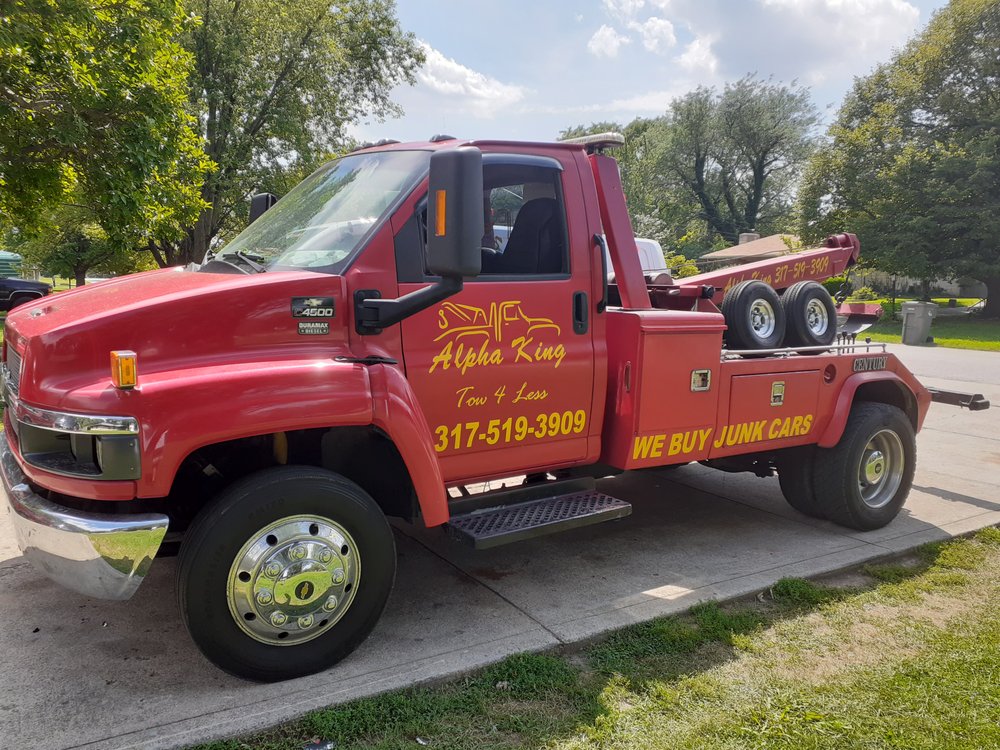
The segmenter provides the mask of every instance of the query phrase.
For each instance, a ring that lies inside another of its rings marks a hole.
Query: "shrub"
[[[894,303],[891,301],[887,300],[880,303],[883,311],[883,320],[895,320],[899,314],[901,302],[897,301]]]
[[[870,287],[862,287],[854,291],[851,295],[851,299],[865,301],[870,301],[878,299],[879,297],[878,293]]]
[[[846,283],[846,276],[838,276],[832,277],[822,282],[822,286],[833,296],[835,296],[841,291],[841,287]]]

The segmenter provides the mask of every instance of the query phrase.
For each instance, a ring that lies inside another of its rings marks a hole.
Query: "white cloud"
[[[520,101],[525,97],[527,90],[521,86],[501,82],[497,79],[472,69],[443,54],[426,43],[421,42],[426,58],[425,65],[416,73],[420,82],[434,93],[459,99],[478,117],[491,117],[505,107]]]
[[[670,100],[700,85],[719,87],[748,73],[788,83],[795,79],[811,86],[817,106],[838,105],[853,76],[866,75],[875,63],[886,60],[945,0],[641,0],[599,0],[591,3],[536,3],[519,18],[519,33],[504,36],[503,45],[454,46],[453,28],[439,25],[429,27],[422,39],[445,54],[425,48],[429,60],[416,86],[399,86],[392,94],[407,114],[399,120],[365,123],[362,140],[425,138],[436,131],[477,138],[503,137],[547,140],[569,125],[607,120],[627,122],[637,115],[652,116],[664,112]],[[496,7],[485,3],[462,3],[466,23],[483,27],[496,22]],[[671,47],[664,27],[651,53],[642,26],[653,17],[670,22],[676,40]],[[398,3],[420,13],[419,0]],[[602,23],[610,28],[595,35]]]
[[[579,13],[574,15],[574,19],[576,23],[581,23],[584,19],[584,15]]]
[[[851,74],[865,74],[877,61],[886,59],[894,47],[901,45],[918,26],[920,13],[914,5],[904,0],[759,0],[763,16],[785,28],[795,29],[795,36],[788,35],[785,52],[799,60],[794,76],[813,86],[819,86],[830,80],[836,80]]]
[[[761,6],[790,17],[792,21],[805,35],[837,39],[851,38],[854,52],[887,51],[887,46],[900,43],[916,26],[921,12],[907,0],[760,0]]]
[[[668,20],[653,16],[642,22],[633,22],[628,26],[632,29],[638,31],[642,37],[644,47],[651,52],[663,52],[676,45],[676,38],[673,24]]]
[[[627,21],[633,18],[645,5],[645,0],[602,0],[605,9],[614,17],[623,21]]]
[[[718,59],[711,49],[714,39],[710,34],[703,36],[698,36],[687,45],[683,53],[674,59],[681,67],[693,73],[715,73],[719,64]]]
[[[641,40],[646,50],[655,53],[663,53],[677,44],[673,23],[665,18],[655,15],[644,18],[648,13],[640,13],[646,6],[646,0],[602,0],[605,11],[615,21],[622,25],[630,32],[635,32]],[[632,37],[605,24],[591,39],[588,47],[594,55],[614,57],[621,46],[632,41]],[[665,9],[670,0],[649,0],[649,4],[654,8]]]
[[[598,29],[587,43],[587,47],[590,53],[598,57],[605,57],[612,58],[616,57],[620,48],[630,42],[629,38],[619,33],[611,27],[605,24]]]
[[[683,90],[672,89],[651,91],[633,96],[614,100],[606,107],[613,112],[623,112],[631,114],[640,113],[652,113],[661,114],[666,111],[671,101],[682,94]]]

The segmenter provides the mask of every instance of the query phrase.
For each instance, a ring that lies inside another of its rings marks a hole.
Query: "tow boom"
[[[759,280],[780,291],[800,281],[809,280],[822,281],[841,274],[859,261],[860,244],[855,234],[844,233],[828,237],[824,247],[741,265],[733,266],[679,279],[676,283],[682,287],[693,287],[699,289],[709,286],[714,289],[713,302],[720,304],[727,290],[743,281],[753,279]]]

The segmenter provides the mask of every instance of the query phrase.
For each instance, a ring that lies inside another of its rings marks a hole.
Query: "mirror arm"
[[[381,299],[377,290],[359,290],[355,292],[355,305],[356,331],[361,335],[378,334],[385,328],[395,324],[461,291],[464,285],[463,279],[455,277],[443,277],[436,283],[405,295],[397,299]]]

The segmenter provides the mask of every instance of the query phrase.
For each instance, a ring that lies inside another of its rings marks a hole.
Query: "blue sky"
[[[944,0],[577,0],[489,0],[397,0],[399,21],[421,41],[429,58],[414,87],[400,87],[392,96],[406,111],[400,119],[359,124],[353,134],[362,139],[424,140],[436,132],[473,138],[554,139],[563,127],[603,120],[629,121],[635,117],[661,115],[672,98],[700,85],[720,86],[749,72],[787,82],[795,79],[811,88],[816,104],[830,116],[857,75],[864,75],[924,26]]]

